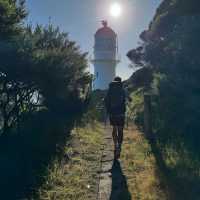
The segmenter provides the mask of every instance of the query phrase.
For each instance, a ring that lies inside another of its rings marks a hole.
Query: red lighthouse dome
[[[109,27],[108,26],[107,21],[102,21],[103,27],[97,30],[96,35],[95,33],[95,37],[110,37],[112,38],[115,37],[113,38],[117,37],[116,33]]]

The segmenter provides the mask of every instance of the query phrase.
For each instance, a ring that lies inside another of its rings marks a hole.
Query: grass
[[[154,156],[151,152],[151,148],[149,144],[142,134],[134,127],[133,128],[129,128],[129,130],[125,130],[125,135],[121,161],[122,163],[124,174],[127,179],[128,189],[131,195],[132,199],[139,200],[164,200],[169,199],[168,192],[163,180],[159,173]]]
[[[198,140],[194,142],[195,138],[188,134],[172,133],[172,131],[163,131],[161,127],[163,122],[159,119],[158,110],[155,106],[158,102],[152,96],[152,109],[153,129],[156,134],[157,141],[149,145],[144,137],[140,134],[133,133],[132,136],[128,131],[125,140],[128,140],[132,144],[125,144],[126,147],[124,151],[124,159],[128,156],[133,157],[130,159],[124,160],[126,167],[129,166],[135,175],[135,178],[131,178],[129,186],[138,188],[140,189],[135,189],[136,193],[133,197],[140,199],[161,199],[178,200],[200,200],[200,163],[198,145]],[[142,129],[143,115],[143,100],[141,91],[138,90],[131,93],[131,95],[133,102],[129,103],[128,112],[129,116],[135,116],[130,119],[136,123],[140,129]],[[135,165],[137,165],[136,170],[141,166],[145,168],[142,173],[143,179],[139,177],[141,173],[134,172]],[[152,188],[150,192],[144,188]],[[131,171],[127,176],[127,177],[131,176]],[[164,194],[159,191],[165,191]],[[146,163],[151,166],[148,167]],[[154,170],[147,170],[151,168]],[[148,187],[145,187],[147,183]],[[160,127],[156,129],[155,127]],[[147,154],[150,156],[145,156]]]
[[[39,200],[64,200],[62,199],[70,200],[85,200],[96,199],[98,178],[97,172],[99,171],[100,167],[101,150],[102,138],[102,133],[103,129],[100,124],[96,123],[82,128],[76,128],[72,131],[71,138],[66,147],[65,154],[64,158],[62,162],[54,161],[53,165],[49,168],[49,172],[46,178],[46,182],[40,190],[39,193]]]
[[[49,169],[48,175],[46,178],[46,182],[40,190],[38,199],[43,200],[96,200],[97,196],[98,178],[98,172],[100,168],[101,150],[101,145],[103,142],[102,134],[104,130],[100,124],[94,124],[81,128],[77,128],[72,131],[71,139],[66,147],[65,153],[66,155],[62,163],[55,161]],[[166,191],[167,189],[160,178],[159,173],[154,156],[151,152],[150,146],[141,133],[134,127],[125,130],[125,135],[121,160],[122,172],[127,179],[128,191],[132,199],[139,200],[164,200],[169,199]]]
[[[181,175],[179,177],[176,170],[172,169],[174,165],[179,160],[177,159],[162,158],[162,152],[151,145],[148,142],[142,133],[134,126],[133,126],[128,129],[125,129],[124,138],[124,142],[122,150],[122,154],[120,164],[114,171],[118,173],[112,179],[121,178],[127,185],[119,194],[123,196],[122,200],[127,200],[131,199],[138,200],[161,200],[198,199],[199,181],[188,180]],[[37,200],[90,200],[97,200],[98,183],[99,179],[98,172],[100,170],[101,150],[101,145],[103,142],[103,136],[104,127],[98,123],[94,124],[90,124],[85,127],[80,128],[76,128],[72,131],[71,138],[66,147],[64,157],[62,161],[54,161],[49,170],[48,176],[46,178],[46,182],[39,191]],[[179,170],[180,173],[183,170]]]

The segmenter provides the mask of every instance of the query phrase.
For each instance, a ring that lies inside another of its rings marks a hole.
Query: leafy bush
[[[81,115],[90,92],[90,87],[91,77],[87,70],[87,64],[86,53],[82,53],[79,47],[74,41],[70,41],[66,33],[62,33],[58,28],[55,28],[51,25],[44,27],[38,25],[34,28],[24,26],[23,21],[27,14],[25,7],[24,1],[12,0],[0,0],[0,150],[0,191],[2,199],[23,199],[33,193],[41,182],[46,172],[46,168],[53,159],[62,155],[67,138],[75,122]]]
[[[196,192],[200,190],[198,187],[199,174],[196,172],[199,171],[200,137],[199,133],[200,129],[199,119],[200,117],[200,66],[200,58],[199,54],[200,50],[200,40],[199,36],[200,32],[200,14],[199,3],[195,0],[190,1],[184,0],[164,0],[159,7],[153,20],[150,24],[149,29],[140,34],[144,44],[135,50],[129,52],[128,55],[133,62],[140,66],[150,68],[154,74],[154,79],[150,86],[155,90],[156,95],[152,97],[153,128],[157,138],[157,145],[167,167],[173,171],[172,174],[176,176],[176,181],[182,179],[178,184],[184,185],[188,183],[187,187],[196,189],[191,191],[188,190],[188,194],[184,193],[187,196],[192,195],[185,199],[200,199]]]

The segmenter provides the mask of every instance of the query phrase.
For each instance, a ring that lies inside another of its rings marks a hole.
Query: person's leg
[[[123,131],[124,127],[122,126],[118,126],[118,143],[121,149],[121,146],[123,142]]]
[[[118,134],[117,138],[118,142],[118,145],[116,149],[115,158],[118,159],[120,158],[121,151],[121,147],[123,140],[123,126],[118,126],[117,129]]]
[[[113,126],[113,132],[112,133],[114,145],[115,148],[115,150],[118,144],[118,138],[117,133],[118,135],[117,130],[117,126]]]
[[[113,130],[112,134],[114,143],[114,159],[118,159],[119,157],[119,153],[117,152],[119,152],[118,148],[119,150],[118,141],[118,132],[117,134],[118,129],[117,126],[113,126]]]

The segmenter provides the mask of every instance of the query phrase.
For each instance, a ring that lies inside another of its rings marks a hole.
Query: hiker
[[[126,102],[126,93],[123,87],[123,85],[122,81],[120,77],[116,77],[113,82],[110,83],[109,88],[107,94],[105,98],[105,103],[106,109],[110,119],[110,123],[113,127],[113,131],[112,133],[114,144],[114,157],[115,159],[119,159],[120,158],[121,148],[123,140],[123,131],[125,122]]]

